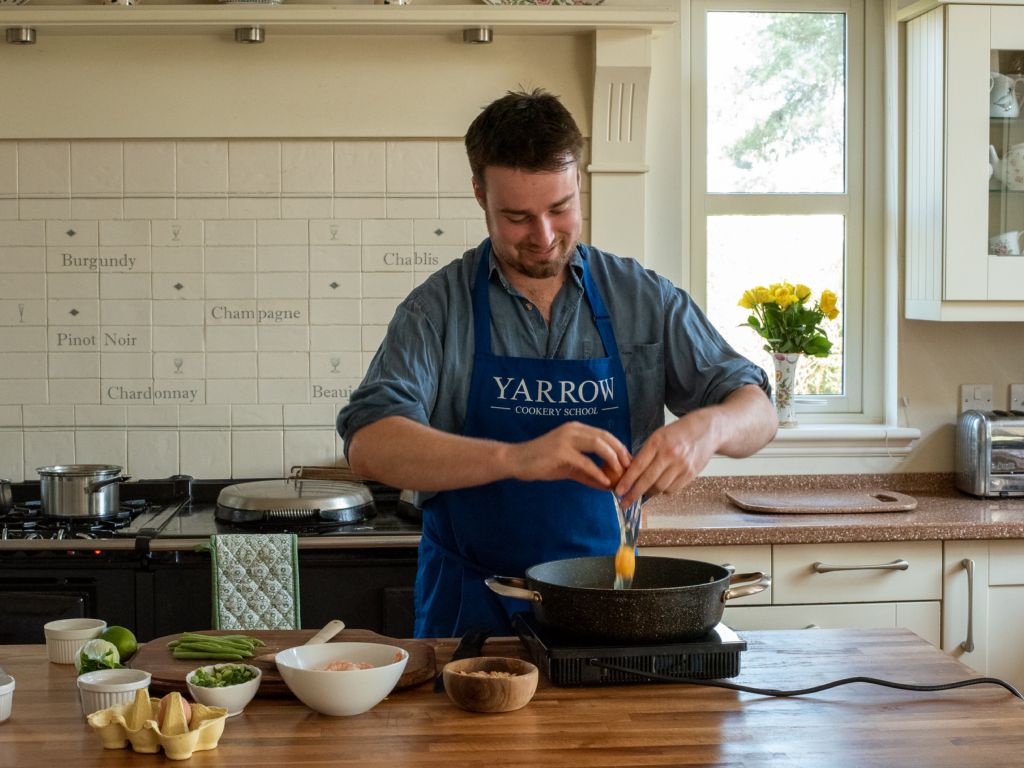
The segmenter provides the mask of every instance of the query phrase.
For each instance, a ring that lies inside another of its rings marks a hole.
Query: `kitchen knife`
[[[455,661],[460,659],[481,656],[483,644],[492,633],[491,628],[475,627],[469,630],[463,635],[450,660]],[[438,693],[444,690],[443,669],[438,673],[435,679],[434,692]]]

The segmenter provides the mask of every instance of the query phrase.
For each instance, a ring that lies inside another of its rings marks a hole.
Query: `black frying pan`
[[[547,562],[528,568],[524,578],[496,576],[484,580],[488,587],[497,594],[529,601],[534,617],[545,626],[567,636],[598,643],[653,643],[691,640],[704,635],[720,621],[727,600],[763,591],[771,584],[770,576],[760,573],[734,575],[725,567],[705,562],[665,557],[638,556],[632,589],[614,590],[614,556],[577,558]]]

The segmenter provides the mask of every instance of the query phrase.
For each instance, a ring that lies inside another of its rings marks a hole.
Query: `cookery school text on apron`
[[[492,575],[522,576],[531,565],[570,557],[614,554],[619,542],[618,523],[611,494],[570,480],[529,482],[504,480],[480,486],[439,493],[425,503],[415,591],[417,637],[457,637],[472,627],[489,627],[494,634],[511,635],[510,614],[528,608],[526,602],[496,596],[482,581]],[[602,341],[606,357],[582,360],[511,357],[492,354],[489,285],[491,244],[488,239],[481,248],[473,287],[474,363],[463,435],[512,442],[530,441],[569,421],[577,421],[612,432],[626,447],[631,447],[630,418],[626,379],[608,311],[590,276],[587,251],[577,246],[582,257],[584,294]]]

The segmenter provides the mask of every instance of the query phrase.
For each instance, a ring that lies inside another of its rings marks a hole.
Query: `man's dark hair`
[[[537,87],[532,92],[512,91],[488,105],[472,122],[465,137],[465,145],[474,179],[482,188],[484,169],[488,166],[499,166],[535,172],[557,172],[579,161],[584,140],[573,117],[555,96]]]

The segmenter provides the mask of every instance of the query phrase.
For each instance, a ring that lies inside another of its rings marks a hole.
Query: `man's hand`
[[[510,472],[514,478],[525,481],[571,479],[593,488],[606,490],[612,487],[611,478],[619,478],[631,462],[629,451],[612,433],[576,422],[568,422],[535,439],[521,443],[508,445],[507,450]],[[601,467],[591,456],[601,459]]]
[[[711,429],[712,417],[706,408],[690,413],[656,431],[648,440],[634,458],[630,468],[618,485],[629,490],[622,498],[622,506],[627,506],[643,495],[651,496],[663,493],[673,494],[680,491],[700,474],[717,450],[717,442]]]
[[[654,432],[637,454],[623,476],[613,490],[620,496],[623,506],[627,506],[643,495],[672,494],[680,491],[697,477],[716,453],[737,457],[747,456],[757,451],[771,440],[777,428],[777,416],[768,399],[758,387],[747,385],[731,393],[722,404],[693,411]]]

